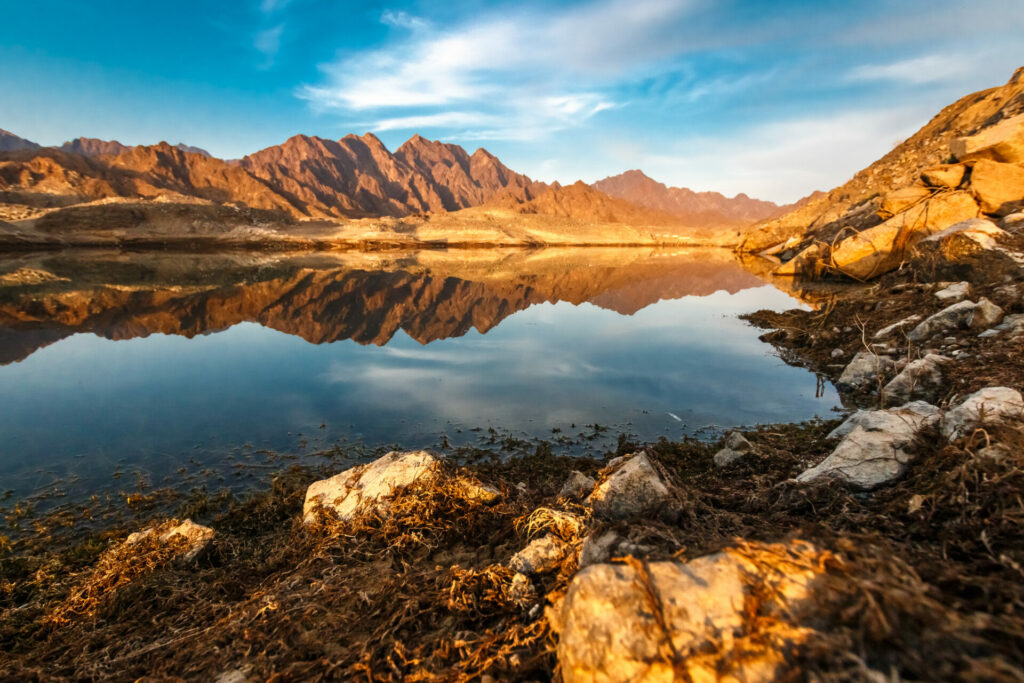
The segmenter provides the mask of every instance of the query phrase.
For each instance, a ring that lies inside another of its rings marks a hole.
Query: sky
[[[1024,0],[773,0],[607,0],[483,2],[476,0],[370,2],[361,0],[190,0],[162,1],[0,0],[0,128],[49,146],[81,135],[137,144],[185,142],[234,159],[300,133],[336,139],[350,133],[375,132],[392,151],[414,134],[491,151],[510,167],[542,181],[592,181],[636,167],[665,184],[790,202],[815,190],[833,188],[888,151],[961,95],[1004,83],[1024,61]]]

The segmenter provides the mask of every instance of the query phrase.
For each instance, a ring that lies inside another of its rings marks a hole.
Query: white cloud
[[[847,74],[847,80],[858,82],[889,81],[913,85],[917,85],[951,81],[977,73],[975,59],[968,55],[944,53],[946,54],[932,54],[884,64],[867,64],[856,67]]]
[[[255,37],[253,44],[256,50],[262,54],[267,58],[269,64],[277,54],[280,48],[281,42],[281,38],[284,28],[284,24],[278,24],[277,26],[258,32]]]
[[[292,0],[262,0],[260,4],[260,11],[265,14],[271,14],[284,9],[294,1]]]
[[[479,17],[467,23],[441,30],[421,19],[399,12],[385,12],[380,20],[389,25],[411,29],[411,33],[376,50],[356,54],[324,67],[325,83],[300,87],[298,94],[318,109],[347,112],[372,111],[383,114],[379,122],[391,128],[429,124],[467,126],[464,137],[524,139],[578,124],[617,104],[606,92],[627,71],[679,51],[679,38],[670,27],[691,10],[691,3],[674,0],[603,0],[542,16],[529,12]],[[453,112],[417,112],[417,116],[400,116],[396,109],[453,108]]]

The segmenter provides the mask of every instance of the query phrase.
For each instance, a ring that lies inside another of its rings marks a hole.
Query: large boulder
[[[865,280],[885,273],[899,266],[908,253],[908,249],[924,238],[949,226],[977,216],[979,207],[969,193],[957,191],[939,194],[877,225],[845,238],[831,250],[831,265],[840,272],[856,279]]]
[[[625,519],[658,510],[663,507],[670,497],[668,488],[655,467],[644,452],[638,452],[609,467],[616,468],[597,486],[586,500],[595,516],[608,519]]]
[[[912,342],[919,342],[937,335],[964,329],[986,329],[1000,322],[1003,316],[1002,309],[987,299],[982,297],[978,302],[962,301],[951,305],[927,318],[911,331],[907,336]]]
[[[591,565],[574,576],[561,603],[547,612],[553,629],[559,633],[557,653],[563,683],[574,683],[694,680],[773,681],[783,670],[789,649],[811,633],[804,625],[823,607],[820,554],[811,545],[798,541],[785,545],[750,545],[683,563],[665,562]],[[741,650],[745,657],[733,656]]]
[[[356,466],[327,479],[314,482],[307,490],[303,508],[304,523],[315,522],[317,509],[321,508],[331,512],[341,520],[349,520],[364,513],[384,511],[387,507],[390,496],[415,482],[434,479],[442,475],[442,460],[425,451],[404,452],[392,451],[371,463]],[[454,493],[466,499],[484,503],[491,503],[499,497],[499,491],[463,476],[455,476],[451,482]]]
[[[950,149],[953,156],[959,161],[982,159],[1008,163],[1024,163],[1024,114],[1020,114],[989,127],[974,135],[957,138],[951,142]]]
[[[969,435],[976,429],[1010,423],[1020,422],[1024,416],[1024,401],[1019,391],[1005,387],[988,387],[968,396],[961,404],[950,410],[942,418],[941,431],[945,437],[952,440]]]
[[[838,388],[848,391],[857,391],[875,386],[880,378],[891,372],[895,366],[895,362],[889,357],[875,354],[865,351],[856,354],[835,383]]]
[[[145,540],[155,538],[158,544],[179,546],[175,555],[186,561],[193,559],[208,546],[215,536],[214,530],[208,527],[194,523],[190,518],[180,522],[173,520],[130,534],[125,540],[125,547],[136,545]]]
[[[946,164],[928,168],[921,173],[921,179],[928,187],[955,189],[961,184],[966,171],[966,165],[962,164]]]
[[[989,219],[973,218],[956,224],[924,239],[914,248],[920,256],[937,255],[948,261],[957,261],[976,254],[981,251],[998,249],[997,240],[1008,234]]]
[[[807,483],[836,479],[858,488],[867,489],[876,487],[900,476],[913,457],[907,450],[923,429],[938,421],[938,408],[919,403],[890,410],[860,411],[832,433],[843,438],[834,450],[823,462],[799,474],[796,481]]]
[[[949,358],[934,354],[929,354],[924,357],[908,363],[899,374],[884,387],[884,395],[887,404],[899,406],[913,400],[921,400],[932,401],[936,399],[944,387],[943,366],[950,362]]]
[[[982,212],[1002,216],[1011,214],[1024,208],[1024,168],[1014,164],[979,159],[973,166],[970,182],[971,190],[977,200]]]

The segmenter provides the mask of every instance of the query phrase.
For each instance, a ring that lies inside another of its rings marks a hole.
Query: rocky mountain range
[[[45,147],[0,130],[0,200],[22,209],[6,211],[0,218],[17,221],[49,208],[118,197],[170,201],[198,200],[281,211],[295,218],[332,219],[413,215],[453,211],[490,204],[514,209],[515,213],[549,215],[589,221],[672,223],[696,227],[745,225],[782,210],[774,204],[739,195],[731,200],[716,193],[695,193],[684,188],[668,188],[636,170],[598,182],[591,189],[579,183],[570,190],[534,180],[505,166],[498,158],[481,148],[470,154],[460,146],[414,135],[392,154],[374,134],[348,135],[336,141],[302,134],[234,161],[219,160],[204,150],[181,143],[133,146],[91,138],[77,138],[57,147]]]

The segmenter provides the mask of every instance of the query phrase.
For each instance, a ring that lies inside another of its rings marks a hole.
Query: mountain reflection
[[[764,284],[758,277],[743,269],[728,251],[709,249],[674,251],[614,248],[391,252],[243,253],[195,254],[151,252],[79,251],[6,256],[0,259],[0,364],[22,360],[37,350],[76,333],[91,333],[117,341],[161,333],[190,337],[220,331],[243,322],[253,322],[319,344],[349,339],[361,344],[385,345],[400,329],[422,344],[466,334],[472,327],[484,334],[514,313],[543,302],[589,303],[627,316],[662,299],[707,295],[722,290],[732,293]]]

